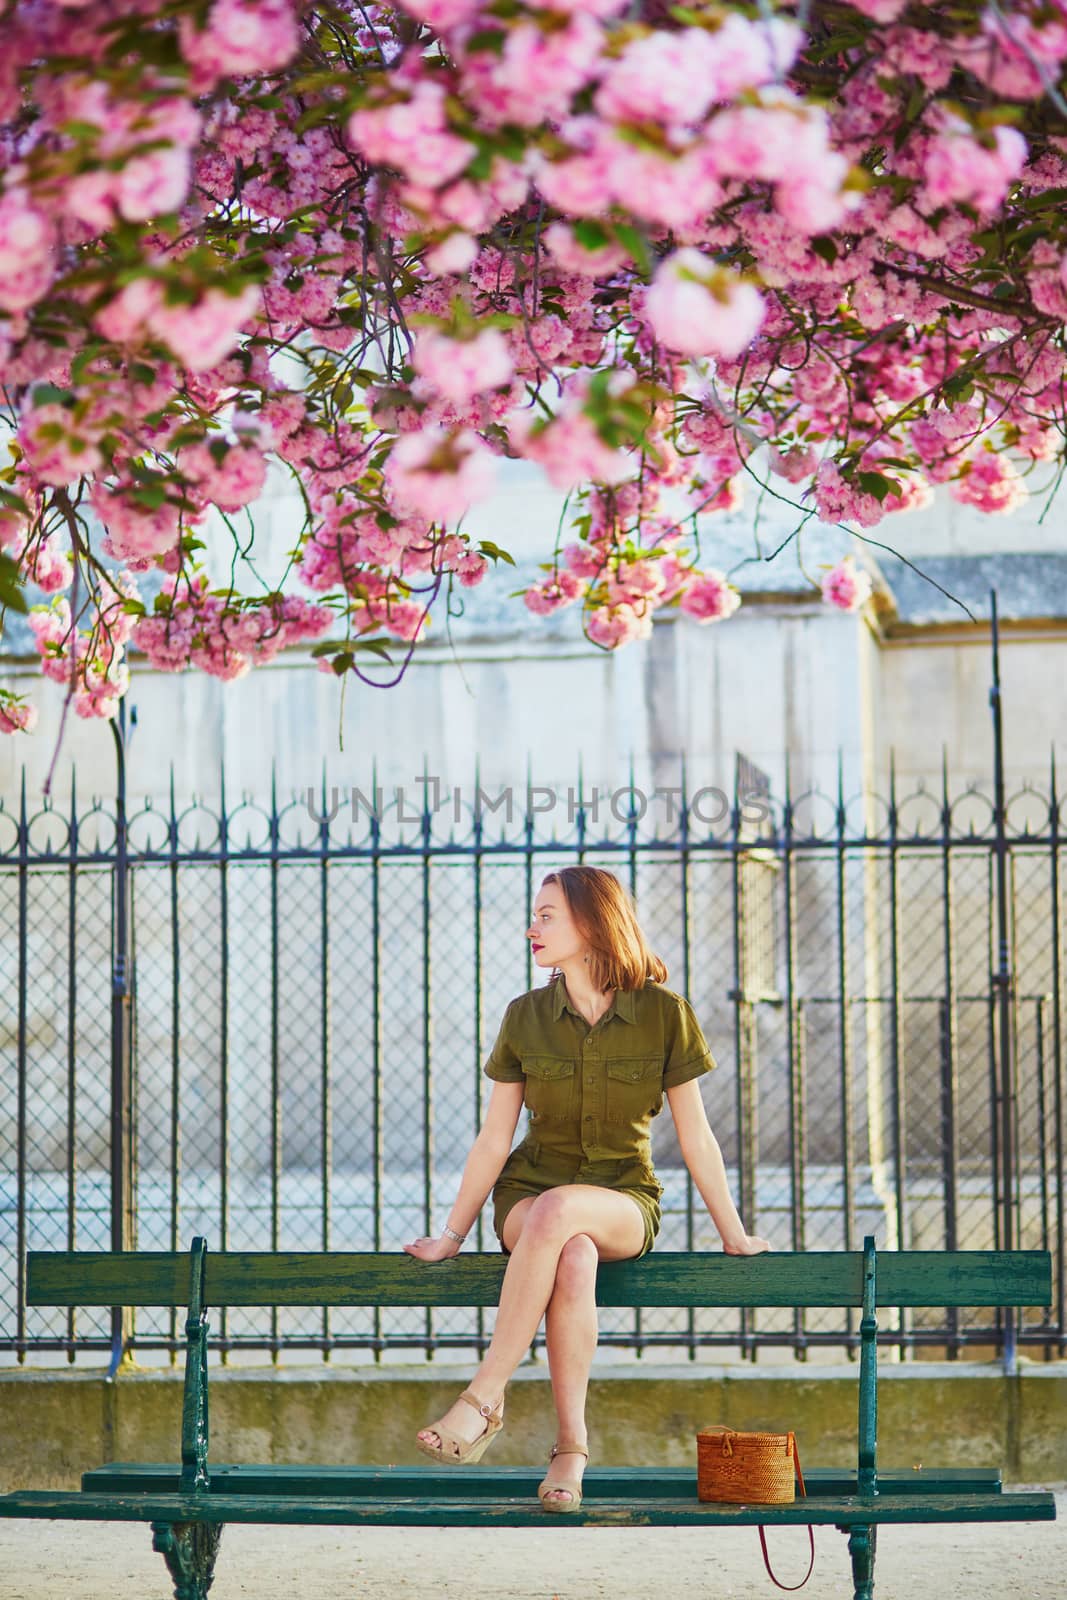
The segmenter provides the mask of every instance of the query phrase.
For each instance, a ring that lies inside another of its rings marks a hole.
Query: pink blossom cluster
[[[23,411],[19,421],[18,440],[29,468],[40,483],[60,487],[65,487],[99,470],[103,461],[94,431],[81,425],[67,408],[56,402],[50,401],[38,404],[31,403]]]
[[[49,112],[62,137],[64,128],[95,128],[87,160],[63,185],[63,210],[94,234],[109,229],[120,218],[136,223],[179,210],[187,196],[192,174],[192,152],[202,133],[202,116],[194,106],[176,94],[158,93],[148,103],[111,94],[103,80],[88,78],[64,83],[49,101]]]
[[[6,690],[0,689],[0,733],[12,734],[20,731],[31,732],[37,724],[39,712],[36,705]]]
[[[685,560],[683,553],[672,548],[681,536],[680,528],[655,510],[655,498],[648,488],[631,481],[614,489],[597,491],[589,498],[588,535],[563,547],[564,567],[552,566],[546,579],[527,588],[522,595],[526,606],[537,615],[547,615],[580,599],[588,613],[585,636],[603,648],[614,650],[649,636],[655,611],[673,604],[700,624],[732,616],[742,599],[722,572],[713,568],[701,570]],[[631,519],[644,517],[647,548],[659,547],[661,553],[654,559],[648,554],[631,557],[619,553],[618,544],[636,531],[629,526]]]
[[[135,345],[147,337],[165,343],[183,367],[195,373],[209,371],[233,350],[242,328],[256,313],[262,299],[257,285],[246,285],[236,293],[213,287],[207,289],[192,303],[168,304],[163,284],[153,278],[140,277],[127,284],[94,318],[98,333],[120,345]]]
[[[417,337],[412,355],[412,365],[433,391],[462,406],[479,394],[509,383],[515,370],[507,342],[498,328],[488,327],[468,340],[454,339],[435,329],[425,329]]]
[[[618,483],[630,475],[635,463],[628,451],[607,439],[589,409],[590,385],[588,375],[578,373],[562,384],[562,397],[554,412],[547,418],[528,409],[513,412],[508,421],[510,441],[518,453],[542,466],[550,482],[557,488],[569,489],[591,480],[606,484]],[[612,374],[608,387],[617,395],[624,394],[632,381],[632,375],[620,370]]]
[[[718,268],[694,247],[684,247],[663,259],[645,298],[645,310],[656,337],[672,350],[695,356],[719,355],[736,356],[752,343],[763,320],[765,307],[758,289],[731,272]]]
[[[830,524],[842,521],[852,521],[863,527],[872,527],[880,522],[884,514],[881,500],[872,492],[864,490],[845,478],[834,462],[824,460],[817,469],[814,481],[814,497],[819,520]]]
[[[1027,157],[1027,142],[1016,128],[998,127],[992,130],[988,143],[981,143],[957,118],[951,127],[930,140],[925,153],[924,180],[918,201],[923,210],[932,211],[950,202],[965,202],[985,213],[993,212],[1001,203],[1009,184],[1019,177]]]
[[[393,499],[404,511],[423,516],[429,521],[446,523],[458,520],[472,504],[484,499],[492,492],[495,479],[493,457],[474,432],[466,428],[453,432],[436,425],[404,435],[397,441],[389,457],[387,476]]]
[[[870,576],[857,568],[853,555],[847,555],[828,571],[822,581],[821,588],[823,598],[836,609],[851,612],[861,609],[871,595],[872,585]]]
[[[1008,514],[1025,503],[1029,494],[1017,468],[1005,453],[981,451],[970,458],[963,473],[950,483],[949,491],[953,498],[988,514]]]
[[[13,551],[14,559],[22,562],[28,579],[46,593],[53,593],[70,587],[73,575],[71,561],[56,532],[52,531],[29,536],[24,544]]]
[[[783,18],[751,20],[736,13],[727,16],[714,32],[690,25],[675,32],[652,32],[625,45],[620,55],[608,66],[595,97],[596,109],[604,116],[617,121],[681,123],[700,122],[714,102],[730,102],[744,92],[778,80],[793,61],[802,42],[802,32],[794,22]]]
[[[75,713],[84,718],[112,718],[129,686],[129,670],[125,658],[125,646],[132,630],[132,619],[122,610],[122,596],[130,591],[127,581],[121,577],[106,584],[106,598],[102,600],[96,624],[89,633],[78,628],[66,596],[60,596],[47,607],[35,606],[29,611],[29,623],[45,676],[72,689]]]
[[[17,185],[11,185],[0,196],[0,310],[10,313],[23,312],[39,301],[47,291],[55,275],[56,232],[54,223],[45,210]]]
[[[128,564],[131,570],[144,571],[152,564],[152,558],[170,553],[179,537],[181,507],[177,500],[164,499],[155,506],[135,497],[132,485],[112,484],[101,480],[94,483],[90,501],[106,532],[101,544],[104,553]]]
[[[474,144],[449,131],[446,114],[446,90],[439,82],[420,81],[408,99],[387,101],[384,105],[364,107],[354,113],[348,123],[348,138],[367,162],[397,169],[413,182],[433,188],[458,175],[476,153]]]
[[[680,601],[680,607],[700,623],[711,622],[727,618],[741,605],[741,597],[737,590],[729,584],[725,574],[718,570],[708,569],[696,577],[687,587]]]
[[[459,87],[467,101],[478,106],[479,121],[486,127],[498,127],[508,123],[529,129],[565,117],[575,96],[585,90],[595,77],[607,36],[595,17],[576,7],[560,27],[560,16],[546,9],[530,18],[520,13],[506,30],[502,49],[462,52],[463,43],[477,34],[478,20],[466,22],[452,37],[460,52]]]
[[[299,49],[300,34],[292,0],[212,0],[204,28],[191,16],[181,17],[179,31],[182,55],[195,70],[197,87],[203,90],[212,89],[221,78],[233,75],[271,74],[288,64]]]
[[[179,454],[179,465],[183,475],[191,481],[203,498],[226,512],[236,512],[256,499],[262,491],[266,480],[267,462],[262,452],[252,444],[237,443],[228,445],[222,440],[218,449],[213,440],[205,440],[186,447]]]
[[[320,497],[314,529],[302,548],[298,569],[302,581],[317,592],[344,590],[350,598],[350,619],[357,634],[381,627],[404,638],[414,638],[426,619],[424,606],[404,599],[395,579],[408,583],[419,574],[436,571],[453,573],[462,587],[474,587],[484,579],[489,567],[485,555],[472,551],[466,541],[453,533],[439,538],[421,517],[373,516],[348,492]]]
[[[581,579],[577,573],[566,568],[559,570],[554,577],[532,586],[523,592],[523,601],[527,608],[536,615],[547,615],[572,603],[579,598],[583,591]]]
[[[273,597],[258,604],[239,608],[227,604],[226,597],[209,591],[207,575],[201,574],[187,584],[178,582],[177,575],[165,579],[162,592],[165,601],[164,610],[137,619],[133,629],[133,644],[146,655],[151,665],[163,671],[178,671],[192,665],[224,681],[244,676],[254,663],[263,664],[273,659],[281,649],[309,639],[317,639],[333,625],[333,612],[293,594]]]
[[[490,493],[495,455],[522,455],[585,507],[562,557],[524,597],[537,616],[579,602],[588,637],[610,650],[647,635],[657,612],[674,607],[701,623],[730,616],[737,596],[718,568],[699,569],[666,508],[669,492],[706,519],[739,508],[743,483],[771,472],[776,494],[863,529],[928,501],[935,483],[984,514],[1006,514],[1024,502],[1029,465],[1064,457],[1063,390],[1067,375],[1067,138],[1056,119],[1067,50],[1067,10],[1061,0],[949,9],[885,0],[776,9],[725,3],[691,13],[621,1],[343,0],[324,10],[293,0],[43,0],[9,9],[0,59],[0,373],[12,451],[3,481],[0,539],[29,585],[82,597],[67,645],[45,641],[53,668],[73,672],[83,704],[106,716],[126,671],[117,645],[102,654],[100,557],[168,573],[168,607],[137,622],[158,662],[232,676],[337,615],[347,633],[419,638],[430,620],[420,592],[484,581],[490,559],[461,529],[463,513]],[[293,551],[298,577],[321,598],[307,615],[277,615],[255,595],[212,593],[190,536],[212,504],[227,514],[257,504],[271,463],[298,480],[307,511]],[[138,28],[153,44],[136,74],[127,55]]]

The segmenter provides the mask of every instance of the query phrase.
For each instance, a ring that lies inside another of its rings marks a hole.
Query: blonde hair
[[[593,987],[601,992],[611,989],[630,990],[641,988],[648,981],[667,982],[668,970],[664,962],[649,949],[638,922],[636,907],[631,895],[616,876],[607,870],[587,865],[573,865],[545,875],[541,885],[558,884],[577,929],[589,946],[589,976]],[[559,968],[553,971],[552,983],[558,980]]]

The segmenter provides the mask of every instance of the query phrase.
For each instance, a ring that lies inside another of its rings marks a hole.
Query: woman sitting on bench
[[[719,1145],[708,1123],[697,1079],[716,1065],[691,1007],[684,997],[664,987],[668,968],[646,945],[631,897],[613,872],[578,864],[547,875],[535,900],[529,936],[538,967],[553,969],[550,982],[510,1001],[484,1071],[495,1082],[484,1121],[471,1150],[448,1224],[440,1238],[418,1238],[403,1249],[430,1263],[455,1255],[492,1190],[495,1232],[508,1259],[491,1343],[470,1385],[442,1418],[417,1434],[418,1447],[439,1462],[476,1462],[502,1426],[504,1389],[529,1348],[542,1316],[559,1431],[538,1496],[546,1512],[576,1511],[582,1502],[580,1474],[588,1457],[585,1402],[598,1331],[595,1285],[597,1262],[637,1258],[650,1251],[660,1226],[661,1185],[653,1171],[649,1128],[667,1093],[683,1158],[730,1255],[751,1255],[771,1248],[765,1240],[748,1234],[732,1201]],[[513,1152],[511,1144],[523,1104],[529,1112],[529,1132]]]

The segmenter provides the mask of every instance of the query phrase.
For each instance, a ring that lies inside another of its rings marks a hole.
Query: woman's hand
[[[460,1245],[446,1235],[437,1238],[421,1237],[401,1247],[404,1251],[424,1261],[433,1262],[450,1258],[458,1253]]]
[[[724,1238],[723,1245],[724,1252],[731,1255],[750,1256],[772,1250],[771,1245],[763,1238],[745,1233],[737,1239],[728,1240]]]

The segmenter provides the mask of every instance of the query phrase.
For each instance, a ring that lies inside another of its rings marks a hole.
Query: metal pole
[[[132,1063],[132,964],[130,958],[129,875],[126,800],[126,706],[123,698],[111,727],[115,743],[117,768],[115,861],[113,883],[112,994],[111,1021],[111,1251],[125,1252],[134,1248],[133,1106]],[[107,1377],[112,1378],[125,1356],[132,1333],[132,1308],[116,1306],[111,1309],[112,1352]]]
[[[1001,1250],[1012,1250],[1015,1246],[1014,1209],[1014,1148],[1015,1083],[1012,1014],[1012,967],[1009,927],[1008,876],[1001,692],[999,668],[999,638],[996,590],[991,590],[992,683],[990,692],[993,726],[995,806],[995,842],[997,951],[996,968],[990,978],[996,999],[999,1046],[999,1121],[1002,1182]],[[1016,1374],[1016,1320],[1013,1308],[1005,1308],[1003,1362],[1006,1375]]]

